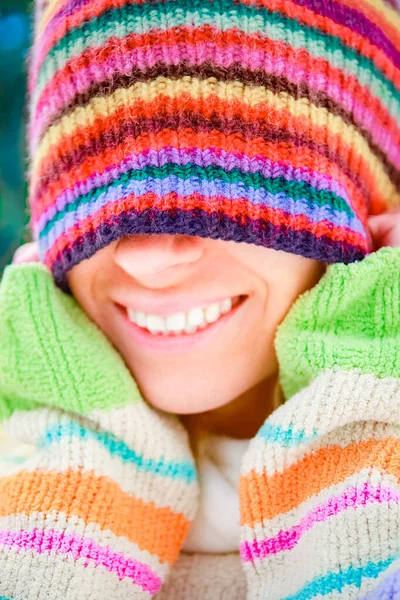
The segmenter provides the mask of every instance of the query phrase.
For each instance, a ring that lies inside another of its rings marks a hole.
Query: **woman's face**
[[[178,414],[200,413],[221,407],[275,374],[278,368],[274,345],[275,331],[297,297],[316,283],[322,274],[322,266],[313,260],[248,244],[205,239],[181,235],[136,235],[122,238],[73,268],[67,277],[74,296],[89,316],[102,330],[122,356],[148,402],[161,409]]]

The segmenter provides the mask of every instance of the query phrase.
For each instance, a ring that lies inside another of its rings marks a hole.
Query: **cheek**
[[[273,286],[269,295],[267,312],[266,317],[267,321],[275,328],[275,331],[284,319],[298,295],[295,290],[291,289],[291,286],[286,286],[281,284],[274,287]]]
[[[117,278],[116,268],[113,259],[113,249],[116,243],[114,243],[98,251],[91,257],[82,261],[71,269],[67,276],[68,282],[73,295],[85,311],[93,320],[97,322],[99,314],[104,312],[107,302],[107,295]]]
[[[298,298],[305,292],[309,290],[317,284],[321,278],[325,270],[324,266],[314,261],[307,259],[301,259],[298,265],[295,264],[288,268],[282,273],[273,274],[268,282],[268,304],[266,314],[267,318],[274,320],[276,328],[280,325]]]
[[[75,299],[82,309],[91,320],[108,336],[107,317],[107,312],[104,308],[104,302],[99,298],[94,285],[94,278],[89,273],[85,273],[85,269],[79,270],[79,264],[76,271],[72,270],[68,277],[68,282],[72,293]]]

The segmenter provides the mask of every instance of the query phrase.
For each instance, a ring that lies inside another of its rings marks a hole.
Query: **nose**
[[[159,235],[137,235],[127,236],[119,240],[114,251],[114,260],[123,271],[146,287],[159,288],[176,283],[181,276],[201,259],[204,253],[205,241],[201,238],[183,235],[171,235],[161,234]]]

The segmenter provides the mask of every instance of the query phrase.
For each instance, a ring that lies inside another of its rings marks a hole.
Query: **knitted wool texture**
[[[361,259],[369,251],[366,217],[399,203],[400,135],[400,15],[393,2],[379,0],[45,0],[38,2],[35,39],[30,72],[31,109],[30,136],[31,164],[30,201],[34,237],[39,240],[41,258],[63,288],[68,269],[125,234],[146,233],[184,234],[254,243],[330,262],[350,262]]]
[[[288,400],[270,415],[249,446],[242,463],[239,488],[241,523],[240,557],[246,579],[234,577],[240,566],[233,556],[182,557],[176,572],[175,565],[197,507],[196,471],[186,435],[176,420],[149,407],[142,399],[120,356],[72,298],[58,290],[46,268],[35,263],[7,268],[0,293],[0,417],[10,434],[35,446],[36,451],[24,462],[0,474],[0,600],[15,600],[233,600],[398,600],[400,559],[400,317],[400,249],[383,249],[355,265],[331,265],[317,287],[298,301],[278,331],[278,357]]]

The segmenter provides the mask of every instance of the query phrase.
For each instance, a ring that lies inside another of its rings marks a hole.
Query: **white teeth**
[[[152,314],[147,316],[146,321],[146,327],[150,332],[155,334],[157,333],[161,333],[165,331],[165,320],[163,317],[156,315],[152,315]]]
[[[182,331],[185,327],[186,321],[185,313],[182,312],[171,315],[166,318],[166,328],[168,332],[177,332]]]
[[[146,327],[146,317],[145,313],[139,312],[137,312],[136,315],[136,320],[133,319],[134,322],[140,327]]]
[[[195,308],[195,309],[190,310],[187,315],[187,324],[189,328],[195,327],[193,328],[201,327],[205,325],[205,318],[203,309],[199,308]]]
[[[220,306],[221,310],[221,313],[224,314],[229,313],[232,308],[232,299],[230,298],[227,299],[221,302]]]
[[[188,326],[186,326],[185,331],[186,334],[193,334],[197,329],[197,327],[193,326],[192,327]]]
[[[221,314],[220,305],[216,303],[208,306],[205,311],[205,316],[207,323],[212,323],[218,320]]]
[[[137,319],[136,315],[137,315],[136,311],[133,310],[129,308],[127,308],[127,313],[130,321],[137,323]]]
[[[217,321],[221,316],[231,311],[233,306],[233,299],[228,298],[218,303],[213,303],[204,308],[200,307],[193,308],[186,313],[182,312],[174,313],[165,317],[160,315],[152,314],[147,314],[143,312],[127,309],[129,319],[137,325],[155,335],[160,334],[169,335],[167,334],[180,335],[183,333],[190,334],[194,334],[197,330]]]

